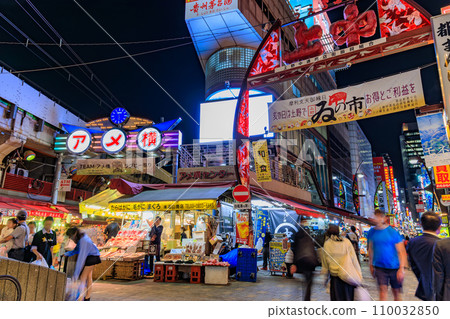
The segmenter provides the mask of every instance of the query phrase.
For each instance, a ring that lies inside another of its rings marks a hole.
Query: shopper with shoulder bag
[[[324,245],[324,252],[322,268],[322,272],[330,276],[330,297],[331,301],[351,301],[355,300],[355,288],[361,287],[363,278],[360,266],[352,243],[346,238],[340,237],[340,231],[338,226],[334,225],[330,225],[327,234],[328,239]]]

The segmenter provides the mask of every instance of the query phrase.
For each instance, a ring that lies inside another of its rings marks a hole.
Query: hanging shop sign
[[[162,138],[161,132],[155,128],[151,127],[146,127],[139,132],[136,138],[136,142],[138,147],[143,151],[147,152],[151,152],[155,151],[161,146]]]
[[[441,166],[437,166],[433,167],[435,182],[435,186],[437,189],[450,188],[450,165],[445,165]],[[444,194],[443,197],[441,198],[444,198]]]
[[[432,26],[437,63],[440,76],[440,79],[443,97],[443,102],[448,116],[450,115],[449,110],[450,112],[450,78],[449,74],[450,70],[449,62],[450,46],[450,14],[444,14],[438,16],[432,17]]]
[[[450,206],[450,194],[445,194],[441,195],[441,203],[445,206]]]
[[[420,73],[419,69],[403,73],[339,90],[335,90],[305,97],[278,101],[271,104],[269,108],[269,121],[270,131],[281,132],[348,122],[402,111],[423,106],[425,103]]]
[[[130,157],[125,159],[94,159],[78,160],[76,164],[77,170],[77,175],[117,175],[142,174],[148,174],[152,175],[155,169],[155,160],[153,157],[149,158],[134,158]]]
[[[268,182],[272,181],[270,164],[268,148],[267,144],[267,140],[261,140],[253,142],[252,143],[254,160],[255,168],[256,173],[258,182]]]
[[[27,212],[28,216],[43,217],[64,218],[64,213],[53,212],[49,212],[39,211],[30,210],[28,211]]]
[[[101,141],[101,143],[103,150],[107,153],[112,154],[116,154],[123,150],[127,143],[127,134],[121,129],[115,128],[110,130],[109,130],[103,134]]]
[[[231,10],[238,9],[238,0],[186,0],[186,4],[185,19],[187,20],[203,16],[217,14]]]
[[[151,202],[129,203],[110,203],[109,208],[111,212],[130,212],[153,211],[158,211],[193,210],[209,210],[217,208],[217,200],[210,199],[212,200],[189,200],[171,201]]]
[[[61,179],[59,182],[58,189],[59,191],[64,192],[70,192],[71,190],[72,183],[72,179]]]
[[[249,202],[237,202],[233,203],[233,208],[236,210],[251,210],[252,208],[251,203]]]
[[[427,166],[430,167],[445,165],[450,164],[450,148],[447,131],[444,119],[443,113],[439,112],[437,113],[429,114],[416,117],[417,122],[420,134],[421,142],[424,154],[424,158]]]
[[[180,183],[205,182],[228,181],[236,181],[236,170],[234,166],[218,166],[216,167],[205,167],[183,168],[179,168],[177,174],[177,182]]]
[[[385,180],[384,173],[384,161],[383,157],[374,157],[373,160],[374,174],[377,181],[378,182],[384,181]]]
[[[92,137],[90,133],[85,129],[80,128],[75,130],[67,137],[66,144],[67,150],[71,153],[76,155],[81,154],[87,151],[91,145],[92,139]]]
[[[249,214],[245,212],[237,212],[236,215],[236,243],[241,244],[248,244],[249,240]]]

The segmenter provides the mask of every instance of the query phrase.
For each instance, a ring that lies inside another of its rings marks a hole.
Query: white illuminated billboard
[[[210,102],[201,104],[200,117],[200,143],[210,142],[214,142],[233,139],[233,128],[237,99],[232,99],[230,100],[226,100]],[[268,127],[268,104],[273,102],[273,95],[264,95],[262,96],[250,97],[249,112],[250,136],[261,135],[265,133],[264,127]]]

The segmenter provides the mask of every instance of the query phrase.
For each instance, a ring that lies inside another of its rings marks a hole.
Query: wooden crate
[[[22,292],[21,301],[65,301],[65,290],[67,279],[66,274],[46,267],[42,267],[10,259],[0,258],[0,275],[9,275],[14,277],[19,281]],[[15,300],[16,296],[15,289],[11,282],[4,281],[0,281],[0,300],[9,301]]]
[[[106,280],[114,277],[114,261],[110,260],[102,260],[102,263],[94,266],[93,275],[93,280]]]
[[[142,279],[143,275],[144,264],[144,260],[139,260],[135,261],[118,261],[115,263],[114,270],[114,277],[115,279],[126,280],[137,280]]]

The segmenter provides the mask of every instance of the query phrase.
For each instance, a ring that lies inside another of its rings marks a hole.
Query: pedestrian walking
[[[20,261],[24,261],[25,253],[25,248],[28,244],[28,239],[29,231],[28,227],[26,223],[27,216],[27,212],[23,210],[19,210],[16,215],[16,219],[18,220],[18,224],[10,235],[0,240],[0,244],[8,242],[9,240],[13,240],[12,248],[8,251],[8,257]]]
[[[295,234],[294,241],[292,246],[292,250],[294,254],[293,264],[290,268],[291,274],[297,273],[298,272],[303,274],[305,278],[304,289],[303,288],[304,301],[311,301],[311,293],[313,281],[314,270],[319,264],[317,253],[314,246],[314,242],[311,236],[300,226],[300,230]]]
[[[161,236],[163,231],[163,227],[161,224],[162,221],[160,216],[157,216],[153,225],[150,232],[150,245],[155,245],[156,247],[156,255],[154,256],[153,255],[149,256],[149,261],[150,275],[151,279],[154,275],[153,276],[154,270],[154,258],[155,256],[158,263],[160,261],[161,249]]]
[[[406,251],[403,243],[403,239],[396,230],[387,224],[387,217],[383,211],[376,209],[374,215],[376,226],[371,228],[368,234],[368,245],[370,270],[377,282],[379,290],[379,297],[381,301],[387,300],[388,294],[388,286],[391,285],[395,301],[402,300],[401,290],[404,277],[404,273],[407,262],[406,257]]]
[[[273,238],[269,229],[265,233],[263,251],[263,270],[267,270],[268,268],[268,263],[270,256],[270,242],[271,242]]]
[[[354,247],[349,239],[344,237],[340,236],[340,231],[338,225],[330,225],[327,234],[328,239],[324,245],[324,252],[322,262],[322,272],[328,276],[330,276],[330,297],[331,301],[353,301],[355,294],[355,288],[362,284],[362,274],[359,262],[355,252]]]
[[[56,233],[52,229],[54,220],[52,216],[47,216],[44,221],[44,228],[35,234],[34,238],[31,244],[31,250],[35,256],[35,260],[45,260],[48,266],[51,267],[53,264],[53,247],[57,244]]]
[[[441,219],[436,213],[428,212],[421,215],[421,223],[423,230],[423,235],[410,240],[407,246],[407,250],[410,264],[413,271],[418,280],[418,286],[416,290],[415,296],[420,299],[425,301],[429,301],[433,300],[433,268],[432,264],[433,260],[433,253],[436,242],[440,240],[439,236],[441,225]]]
[[[109,223],[106,228],[105,227],[104,233],[106,236],[106,242],[112,238],[116,237],[119,231],[120,231],[120,227],[117,222],[113,219],[108,219]]]
[[[434,280],[433,299],[437,301],[450,301],[450,238],[446,238],[436,242],[434,251],[433,268]]]
[[[356,232],[356,227],[352,225],[350,229],[352,230],[345,236],[349,239],[355,251],[358,262],[360,263],[360,256],[359,241],[359,237],[357,233]]]
[[[84,301],[90,301],[93,280],[92,278],[94,266],[101,263],[100,254],[98,248],[94,244],[91,239],[76,227],[72,227],[67,230],[66,235],[75,242],[76,246],[74,250],[64,253],[68,257],[78,255],[72,280],[80,280],[81,286],[85,288],[84,292],[81,296]]]

